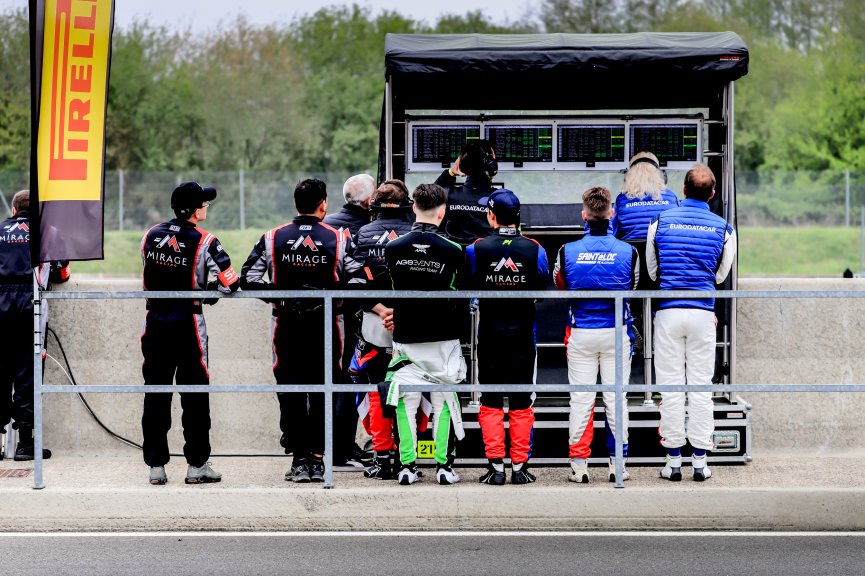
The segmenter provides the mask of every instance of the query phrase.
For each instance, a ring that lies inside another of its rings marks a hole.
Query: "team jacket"
[[[578,241],[565,244],[558,252],[554,272],[556,288],[570,290],[629,290],[635,287],[639,279],[639,257],[636,249],[623,241],[617,239],[610,233],[608,220],[600,220],[587,224],[590,234]],[[608,299],[574,299],[569,304],[569,326],[576,328],[587,328],[591,329],[615,327],[615,301]],[[631,320],[626,298],[624,323],[629,324]]]
[[[207,290],[209,273],[217,278],[217,288],[224,293],[234,292],[240,287],[239,279],[231,264],[229,256],[214,235],[183,219],[175,219],[155,226],[146,232],[141,243],[141,255],[144,268],[143,277],[144,291],[168,291]],[[146,309],[172,315],[201,314],[201,300],[148,299]]]
[[[357,235],[361,227],[370,222],[370,211],[356,205],[350,204],[345,204],[338,212],[325,216],[324,223],[334,228],[348,232],[347,241],[356,242]]]
[[[386,209],[381,212],[379,218],[361,227],[356,240],[356,245],[352,254],[354,259],[360,267],[361,277],[365,284],[365,289],[390,289],[392,285],[385,260],[385,246],[391,241],[410,232],[414,223],[414,215],[410,207],[396,209]]]
[[[535,241],[521,235],[516,228],[500,227],[490,236],[478,240],[467,248],[466,253],[468,272],[466,287],[475,290],[545,290],[549,284],[549,266],[545,250]],[[496,339],[527,335],[534,341],[535,307],[533,299],[482,299],[480,301],[481,317],[480,329],[486,337]]]
[[[670,189],[664,189],[658,200],[653,200],[651,193],[639,198],[629,198],[624,194],[618,194],[615,205],[615,212],[612,222],[613,233],[617,238],[625,240],[645,240],[650,223],[663,211],[680,206],[678,199]]]
[[[244,290],[265,290],[269,289],[292,290],[323,290],[340,288],[345,275],[350,269],[346,264],[349,260],[345,253],[346,243],[345,235],[315,216],[297,216],[292,222],[269,231],[260,238],[242,267],[242,286]],[[275,316],[286,310],[305,311],[317,307],[317,303],[292,299],[273,302]],[[266,273],[270,282],[264,279]]]
[[[486,217],[486,208],[478,204],[480,199],[488,196],[495,190],[488,181],[484,181],[468,176],[462,185],[456,184],[456,178],[451,176],[446,169],[438,178],[435,183],[445,188],[448,192],[448,200],[445,218],[439,228],[447,237],[463,246],[467,246],[477,239],[490,235],[492,231]]]
[[[408,234],[390,241],[385,248],[385,258],[394,290],[456,291],[459,287],[460,276],[464,268],[464,254],[461,246],[437,234],[438,227],[425,223],[415,223]],[[461,333],[461,323],[467,318],[462,312],[465,304],[452,299],[401,299],[394,302],[394,342],[403,343],[433,342],[457,339]]]
[[[714,290],[716,285],[724,281],[732,266],[736,251],[736,235],[732,227],[721,217],[711,212],[706,202],[685,198],[680,207],[663,212],[649,227],[646,252],[647,268],[652,279],[659,280],[661,290]],[[676,299],[662,300],[659,308],[697,308],[707,310],[714,310],[714,298],[708,299]]]

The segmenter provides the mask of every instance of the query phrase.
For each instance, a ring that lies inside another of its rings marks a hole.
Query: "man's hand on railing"
[[[207,283],[206,287],[206,291],[217,291],[219,284],[217,280],[212,280]],[[219,298],[207,298],[203,300],[203,304],[210,305],[214,305],[219,302]]]

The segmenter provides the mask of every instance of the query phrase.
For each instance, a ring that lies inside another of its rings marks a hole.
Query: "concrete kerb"
[[[535,469],[539,481],[533,485],[496,487],[477,484],[480,469],[459,469],[464,481],[454,486],[437,486],[430,473],[412,487],[363,479],[359,472],[336,472],[334,490],[323,490],[320,484],[295,485],[281,479],[288,462],[285,458],[224,458],[213,463],[224,475],[223,483],[204,486],[184,486],[185,464],[176,460],[168,464],[169,485],[156,487],[147,484],[147,467],[137,458],[92,458],[60,457],[51,460],[46,472],[48,487],[40,492],[30,489],[31,478],[0,478],[0,494],[5,504],[0,510],[0,531],[107,531],[191,530],[196,531],[371,530],[743,530],[794,531],[865,530],[865,465],[859,457],[795,457],[767,455],[746,466],[716,468],[716,476],[704,483],[671,483],[658,477],[658,467],[632,467],[627,490],[615,490],[607,480],[607,467],[590,468],[592,484],[580,486],[567,481],[565,468]],[[33,467],[5,460],[0,470]]]

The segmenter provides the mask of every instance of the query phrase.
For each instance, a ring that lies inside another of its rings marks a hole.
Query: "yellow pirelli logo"
[[[38,144],[39,193],[41,201],[72,200],[99,201],[101,197],[106,104],[112,10],[112,0],[46,0]]]

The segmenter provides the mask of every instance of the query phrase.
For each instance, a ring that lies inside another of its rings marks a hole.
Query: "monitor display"
[[[561,162],[625,162],[625,124],[597,125],[568,125],[558,124],[557,129],[557,160]]]
[[[497,161],[502,162],[526,163],[531,162],[552,162],[553,124],[543,125],[513,125],[485,125],[486,139],[490,141],[496,152]]]
[[[698,140],[700,136],[698,124],[669,124],[630,124],[630,148],[632,156],[639,152],[652,152],[662,163],[675,162],[697,162],[699,158],[699,144]]]
[[[467,142],[480,139],[481,128],[479,124],[471,125],[443,125],[412,125],[411,135],[412,157],[412,163],[435,163],[447,166],[458,157],[462,148]]]

